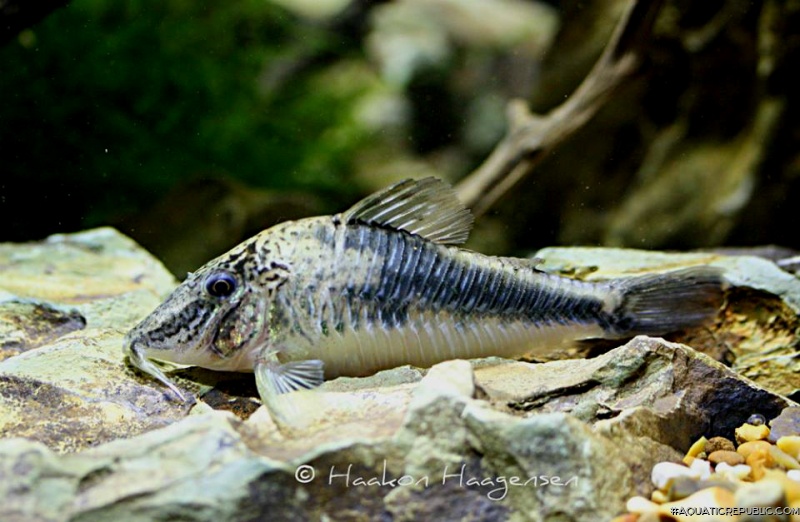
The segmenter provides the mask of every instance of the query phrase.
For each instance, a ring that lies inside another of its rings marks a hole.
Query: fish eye
[[[211,274],[206,280],[205,285],[205,289],[211,296],[221,298],[230,296],[236,290],[236,280],[232,275],[225,273]]]

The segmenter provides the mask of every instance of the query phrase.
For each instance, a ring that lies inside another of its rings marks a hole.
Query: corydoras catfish
[[[180,391],[149,358],[225,371],[254,371],[261,399],[269,407],[283,394],[318,386],[326,378],[367,375],[404,364],[426,368],[444,360],[498,356],[512,358],[528,354],[550,355],[578,341],[595,338],[616,339],[642,334],[658,335],[702,324],[716,315],[723,295],[723,279],[718,269],[703,267],[602,282],[586,282],[537,271],[534,260],[488,256],[456,247],[467,239],[473,220],[449,186],[433,177],[417,181],[404,181],[364,199],[342,214],[304,219],[277,225],[256,235],[192,273],[162,304],[127,334],[125,350],[133,364],[182,396]]]

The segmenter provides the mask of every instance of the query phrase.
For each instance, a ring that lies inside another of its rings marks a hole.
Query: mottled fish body
[[[260,233],[191,274],[166,301],[127,335],[126,350],[134,364],[180,393],[149,358],[230,371],[255,371],[262,399],[269,405],[282,393],[318,385],[325,378],[366,375],[405,364],[426,367],[445,360],[492,356],[517,357],[527,354],[549,355],[583,339],[628,337],[638,334],[661,334],[701,324],[715,315],[722,297],[722,277],[717,269],[700,267],[664,274],[601,282],[586,282],[539,272],[530,260],[487,256],[455,247],[466,240],[473,219],[446,184],[432,178],[403,182],[369,197],[343,214],[287,222]]]

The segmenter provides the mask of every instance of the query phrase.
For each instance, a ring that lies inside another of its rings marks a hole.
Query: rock
[[[776,442],[780,437],[789,436],[800,435],[800,407],[782,409],[781,413],[770,421],[770,432],[769,441]]]
[[[760,480],[765,474],[765,468],[771,468],[774,464],[774,460],[769,450],[757,449],[750,453],[746,459],[746,463],[751,469],[751,478],[755,481]]]
[[[40,443],[15,439],[0,440],[0,478],[0,489],[6,501],[0,506],[1,520],[154,520],[158,519],[207,520],[352,518],[370,520],[388,512],[397,517],[410,512],[426,520],[446,515],[461,519],[507,518],[512,513],[524,513],[529,520],[546,520],[557,513],[575,520],[609,519],[622,511],[631,479],[626,452],[576,419],[557,413],[521,419],[491,410],[488,406],[461,393],[460,384],[437,396],[432,391],[448,379],[449,369],[423,381],[399,430],[375,438],[353,437],[348,440],[320,442],[309,438],[292,441],[292,452],[275,446],[270,457],[253,450],[253,428],[225,411],[191,416],[169,427],[74,454],[56,455]]]
[[[763,480],[758,482],[744,485],[737,490],[735,494],[736,507],[744,508],[761,507],[786,507],[786,500],[781,482],[770,480]]]
[[[785,469],[790,470],[795,470],[800,469],[800,463],[793,457],[789,455],[776,446],[770,446],[770,454],[775,463]]]
[[[681,500],[666,503],[659,506],[658,513],[662,514],[682,522],[710,521],[719,520],[716,516],[702,514],[698,517],[698,508],[708,509],[709,508],[729,508],[735,505],[734,494],[725,488],[717,487],[710,487],[697,492]]]
[[[0,295],[0,340],[0,361],[45,344],[71,332],[85,328],[86,324],[85,318],[76,310],[65,307],[56,307],[47,303],[21,299],[9,294]]]
[[[781,484],[788,504],[792,505],[800,502],[800,483],[790,479],[785,471],[774,469],[766,469],[764,475],[765,479],[777,482]]]
[[[760,440],[764,440],[768,438],[770,431],[766,425],[756,426],[746,423],[735,429],[735,436],[738,443],[750,442]]]
[[[744,480],[752,474],[752,468],[745,464],[740,464],[733,466],[723,462],[720,462],[715,469],[715,474],[734,481],[739,481]]]
[[[716,451],[722,450],[727,451],[736,451],[736,447],[734,445],[730,440],[723,437],[713,437],[708,440],[705,446],[704,450],[710,457],[710,454]]]
[[[776,442],[776,446],[796,460],[800,455],[800,436],[794,435],[790,436],[784,436],[779,438]]]
[[[536,365],[519,362],[490,365],[488,361],[476,369],[476,383],[498,407],[504,406],[520,415],[558,411],[568,412],[580,419],[595,424],[596,429],[612,434],[625,433],[647,438],[673,448],[688,449],[703,433],[716,434],[733,438],[735,429],[751,414],[753,404],[763,405],[763,411],[772,417],[795,403],[760,387],[706,356],[687,347],[653,338],[637,337],[625,345],[592,359],[557,361]],[[681,460],[673,455],[665,460]]]
[[[671,462],[660,462],[653,467],[651,477],[651,481],[656,488],[664,490],[669,488],[672,482],[679,477],[687,477],[695,479],[700,478],[700,474],[696,471],[683,465]]]
[[[770,445],[769,442],[762,440],[758,440],[756,441],[744,442],[737,447],[737,452],[741,454],[746,459],[752,452],[757,450],[769,452]]]
[[[722,463],[725,463],[731,466],[735,466],[740,464],[744,464],[745,458],[737,452],[728,450],[718,450],[708,454],[708,461],[715,465]]]
[[[154,259],[128,239],[112,229],[99,229],[67,236],[53,236],[41,242],[21,245],[0,244],[0,289],[6,296],[0,308],[5,316],[0,344],[5,348],[13,344],[20,354],[0,361],[0,432],[6,437],[23,437],[42,442],[58,451],[72,451],[164,426],[185,416],[190,406],[170,402],[159,389],[127,367],[122,360],[122,335],[143,315],[155,307],[175,283],[171,275]]]
[[[711,475],[713,470],[709,461],[697,458],[693,461],[689,467],[694,471],[698,473],[700,479],[703,480],[709,478]]]
[[[683,476],[678,476],[670,481],[666,487],[667,492],[665,502],[668,502],[683,499],[703,489],[699,480],[695,477]]]
[[[692,461],[696,458],[698,458],[701,454],[705,454],[705,450],[708,440],[703,436],[690,446],[686,453],[683,460],[684,464],[690,465]]]

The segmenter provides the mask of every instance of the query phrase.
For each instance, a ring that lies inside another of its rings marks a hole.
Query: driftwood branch
[[[632,74],[638,68],[654,22],[662,4],[663,0],[633,0],[618,23],[609,42],[601,56],[584,80],[566,101],[543,116],[531,113],[526,102],[522,100],[512,100],[508,107],[509,130],[482,165],[463,180],[456,187],[459,198],[478,216],[483,214],[501,197],[529,173],[548,151],[552,149],[584,125],[604,104],[621,82]]]

